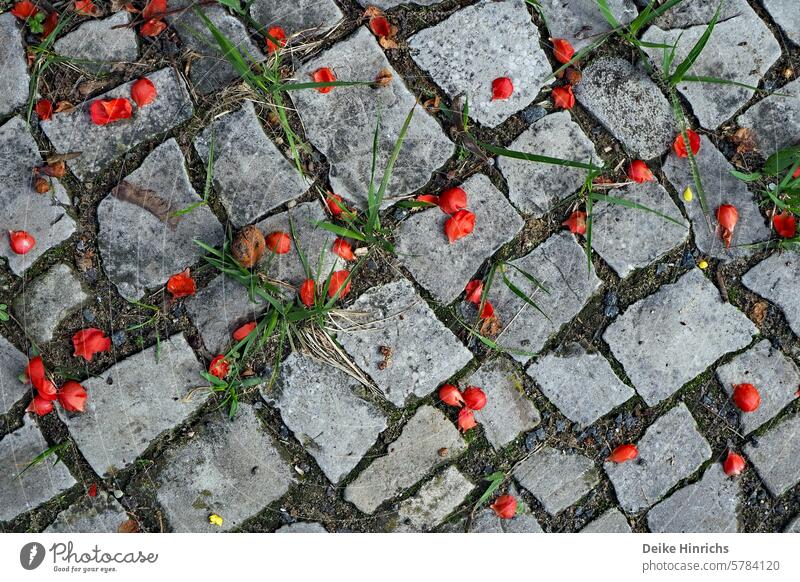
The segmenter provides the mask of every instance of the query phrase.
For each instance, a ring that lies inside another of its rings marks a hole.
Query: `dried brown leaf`
[[[752,129],[743,127],[737,130],[730,138],[733,143],[737,145],[736,151],[741,154],[755,151],[757,147],[756,142],[755,134]]]
[[[175,227],[180,220],[180,216],[175,216],[169,202],[159,197],[151,190],[144,189],[137,186],[126,181],[123,181],[111,190],[111,194],[119,200],[133,204],[149,212],[157,218],[170,226]]]
[[[386,87],[390,85],[393,78],[393,75],[390,69],[386,67],[381,68],[378,74],[375,79],[375,85],[378,87]]]
[[[140,533],[141,529],[137,521],[130,519],[123,522],[118,528],[118,533]]]
[[[767,302],[763,301],[757,301],[752,307],[750,311],[750,319],[758,325],[762,324],[766,316],[768,308]]]

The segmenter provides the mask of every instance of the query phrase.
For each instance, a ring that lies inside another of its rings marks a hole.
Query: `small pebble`
[[[531,105],[523,110],[521,114],[523,121],[527,124],[531,124],[535,122],[544,117],[548,113],[545,109],[538,105]]]
[[[667,268],[666,264],[662,263],[657,264],[656,272],[656,276],[660,276],[666,273],[667,269]]]
[[[693,268],[696,264],[694,257],[691,250],[688,249],[684,251],[681,260],[681,267],[686,268]]]
[[[118,489],[116,490],[114,490],[113,493],[114,497],[118,499],[122,498],[124,496],[124,492]]]
[[[89,309],[84,309],[82,312],[83,319],[88,323],[90,323],[94,322],[96,318],[92,311],[88,310]]]
[[[119,346],[124,345],[127,341],[127,336],[125,332],[121,330],[115,332],[111,334],[111,339],[114,346]]]

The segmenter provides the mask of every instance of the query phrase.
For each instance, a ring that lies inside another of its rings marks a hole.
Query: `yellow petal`
[[[222,517],[216,514],[211,514],[209,517],[209,522],[211,525],[222,526],[223,522],[224,521]]]
[[[699,260],[698,267],[702,270],[703,270],[707,269],[709,265],[708,265],[707,261],[703,260],[701,260],[700,262]]]
[[[693,193],[690,187],[688,186],[687,186],[683,193],[683,199],[687,202],[691,202],[693,199]]]

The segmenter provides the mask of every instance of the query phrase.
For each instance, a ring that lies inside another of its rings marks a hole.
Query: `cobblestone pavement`
[[[100,0],[96,17],[73,14],[71,0],[41,4],[68,20],[49,51],[63,59],[42,67],[40,30],[7,11],[0,15],[0,231],[28,231],[36,240],[33,250],[18,255],[3,238],[0,252],[0,532],[174,531],[759,532],[798,531],[800,500],[800,314],[798,254],[760,243],[776,238],[761,183],[740,181],[730,171],[753,172],[777,149],[800,144],[799,18],[793,0],[726,0],[712,35],[691,74],[724,77],[740,84],[678,83],[673,101],[660,78],[664,51],[650,48],[650,70],[616,37],[581,59],[573,109],[556,108],[550,93],[564,83],[550,38],[562,38],[583,50],[611,28],[590,0],[255,0],[238,14],[210,0],[200,3],[209,20],[254,62],[267,66],[275,57],[262,32],[280,25],[290,38],[281,52],[283,80],[306,83],[323,66],[355,85],[281,92],[291,140],[272,102],[243,83],[188,0],[169,0],[164,33],[146,37],[141,16]],[[216,247],[252,223],[265,232],[292,231],[292,248],[255,266],[289,303],[310,273],[352,268],[352,289],[324,322],[335,343],[310,333],[273,337],[247,360],[234,415],[204,374],[215,355],[228,353],[240,325],[278,315],[271,303],[213,267],[195,239]],[[330,219],[324,193],[336,192],[350,208],[366,207],[373,163],[379,180],[414,102],[418,102],[381,206],[392,246],[357,244],[358,268],[331,250],[337,235],[317,225]],[[600,198],[593,207],[591,260],[586,257],[587,239],[564,228],[590,169],[480,156],[478,142],[602,166],[613,185],[602,193],[656,210],[655,214]],[[646,42],[676,44],[676,62],[684,58],[713,17],[718,0],[690,0],[671,10],[640,32]],[[58,386],[78,380],[88,394],[83,413],[58,404],[47,414],[26,413],[34,394],[24,369],[37,354]],[[451,244],[444,235],[447,214],[403,201],[460,185],[477,220],[472,234]],[[153,103],[134,105],[130,118],[99,126],[89,120],[98,99],[128,98],[139,78],[150,79],[158,93]],[[438,389],[446,384],[482,387],[487,399],[470,430],[461,430],[458,410],[440,401]],[[710,213],[701,208],[689,160],[671,148],[679,130],[675,103],[702,137],[696,159]],[[739,218],[730,248],[722,243],[715,210],[723,204],[735,205]],[[74,355],[73,334],[91,327],[105,336],[89,359]],[[463,290],[480,278],[495,315],[481,320]],[[742,412],[733,401],[735,385],[755,384],[762,400],[755,412]],[[608,0],[617,21],[631,23],[646,2]],[[198,289],[181,299],[166,282],[188,267]],[[501,520],[489,506],[500,493],[519,500],[515,517]],[[631,183],[624,172],[636,157],[646,161],[656,181]],[[384,10],[391,27],[382,38],[364,10],[371,5]],[[730,478],[722,469],[730,449],[746,459],[743,474]],[[636,444],[637,458],[621,464],[607,458],[621,444]],[[514,82],[510,98],[492,99],[492,82],[505,76]],[[64,162],[66,173],[34,180],[33,169]],[[28,109],[42,97],[56,104],[56,113]]]

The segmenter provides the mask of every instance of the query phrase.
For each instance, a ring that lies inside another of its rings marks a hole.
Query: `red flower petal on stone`
[[[793,179],[799,178],[800,176],[800,167],[798,167],[794,172],[792,176]]]
[[[95,497],[97,496],[97,492],[98,486],[97,488],[97,483],[92,483],[87,492],[88,497]]]
[[[196,284],[194,280],[190,275],[190,269],[188,268],[183,271],[170,277],[166,287],[168,292],[176,299],[182,298],[188,296],[194,295],[196,291]]]
[[[47,99],[40,99],[36,104],[34,109],[36,113],[40,120],[44,121],[48,120],[52,117],[53,111],[53,105],[51,101]]]
[[[22,1],[15,3],[10,12],[16,17],[22,20],[25,20],[35,15],[38,11],[37,7],[33,3],[28,0],[22,0]]]
[[[567,220],[562,223],[562,225],[567,227],[573,234],[577,234],[584,235],[586,231],[586,220],[587,216],[586,212],[575,210]]]
[[[47,400],[39,396],[35,396],[32,400],[28,407],[26,408],[26,412],[32,412],[39,416],[43,416],[53,411],[53,400]]]
[[[438,204],[440,208],[444,213],[452,215],[456,213],[460,210],[465,209],[467,205],[467,194],[461,187],[454,187],[446,190],[438,197]]]
[[[82,15],[91,16],[99,16],[99,9],[92,0],[75,0],[75,11]]]
[[[373,16],[369,21],[369,26],[372,31],[376,36],[381,37],[389,37],[391,34],[391,26],[387,18],[383,16]]]
[[[150,0],[142,11],[141,15],[146,20],[157,19],[163,17],[167,11],[167,0]]]
[[[157,96],[157,91],[155,86],[149,78],[140,78],[131,86],[131,96],[133,100],[139,108],[143,107],[152,103]]]
[[[476,219],[475,214],[467,210],[460,210],[449,218],[445,224],[445,232],[451,244],[456,241],[472,233],[474,229]]]
[[[336,81],[336,77],[333,71],[327,67],[323,67],[316,70],[311,74],[312,78],[315,83],[328,83]],[[328,86],[326,87],[317,87],[317,92],[325,94],[331,92],[334,86]]]
[[[563,64],[566,64],[570,62],[574,55],[575,51],[570,42],[565,39],[555,38],[551,38],[553,45],[553,54],[557,61]]]
[[[211,362],[208,369],[208,373],[218,378],[223,379],[229,374],[230,368],[230,363],[226,360],[224,355],[217,355]]]
[[[494,317],[494,308],[492,304],[488,300],[484,302],[483,307],[479,316],[482,319],[489,319]]]
[[[110,338],[107,337],[102,330],[95,328],[86,328],[75,333],[72,338],[74,349],[74,356],[82,357],[87,361],[91,361],[95,353],[106,352],[110,350],[111,344]]]
[[[644,161],[639,160],[632,161],[628,171],[628,177],[633,181],[637,183],[642,183],[656,180],[655,177]]]
[[[10,247],[13,252],[20,255],[23,255],[31,251],[34,247],[36,243],[34,237],[25,231],[8,231]]]
[[[341,215],[344,209],[344,206],[342,197],[336,194],[329,192],[326,199],[326,204],[332,216],[337,217]]]
[[[677,156],[684,158],[689,156],[684,141],[682,133],[679,133],[673,143],[673,149]],[[700,137],[697,133],[690,129],[686,130],[693,155],[697,155],[700,148]]]
[[[752,412],[758,409],[761,402],[761,398],[757,389],[754,385],[747,383],[739,384],[734,386],[732,397],[734,403],[738,408],[744,412]]]
[[[497,100],[506,100],[512,96],[514,88],[512,80],[508,77],[502,77],[493,80],[492,85],[492,101]]]
[[[157,19],[148,20],[140,27],[139,32],[141,36],[149,37],[150,36],[157,36],[165,30],[167,26],[165,22],[161,20]]]
[[[743,471],[746,464],[744,458],[740,455],[729,450],[727,457],[723,463],[723,469],[726,475],[731,476],[739,476]]]
[[[312,307],[315,305],[316,285],[315,281],[312,279],[306,279],[300,287],[299,294],[301,301],[306,307]]]
[[[467,407],[472,410],[475,411],[481,410],[485,405],[487,400],[486,395],[481,388],[473,386],[468,386],[464,391],[463,395],[464,401]]]
[[[456,386],[450,384],[446,384],[439,388],[438,395],[440,400],[449,406],[460,407],[464,404],[464,399],[461,393]]]
[[[623,463],[627,461],[635,459],[638,455],[638,448],[633,444],[624,444],[615,448],[607,459],[608,461],[616,463]]]
[[[457,423],[460,431],[465,432],[477,426],[477,422],[476,422],[472,411],[466,408],[463,408],[459,411]]]
[[[36,356],[30,359],[24,371],[25,375],[34,388],[38,389],[42,384],[45,379],[45,368],[41,356]]]
[[[54,383],[50,380],[45,378],[37,388],[38,396],[46,400],[55,400],[58,396],[58,392],[56,387]]]
[[[92,122],[97,125],[105,125],[109,123],[124,119],[129,119],[132,115],[132,107],[130,102],[126,97],[106,100],[96,100],[90,104],[90,114]]]
[[[517,500],[511,495],[500,495],[490,507],[500,519],[511,519],[515,516],[517,507]]]
[[[59,17],[57,12],[52,11],[47,14],[47,16],[42,24],[42,37],[47,38],[55,29],[58,23],[58,19]]]
[[[287,36],[285,30],[280,26],[274,26],[268,29],[267,45],[268,53],[271,54],[283,47],[287,44]]]
[[[782,213],[774,215],[772,220],[773,226],[778,235],[784,238],[794,238],[796,235],[796,220],[793,214],[786,211],[783,211]]]
[[[467,285],[465,289],[466,293],[466,301],[477,305],[480,304],[483,291],[483,285],[481,280],[477,279],[475,280],[471,280]]]
[[[433,205],[439,205],[439,197],[431,194],[423,194],[416,197],[416,201],[420,202],[424,202]]]
[[[266,247],[273,252],[277,254],[287,254],[291,249],[291,239],[288,233],[281,231],[275,231],[266,236]]]
[[[338,298],[340,299],[344,298],[349,292],[351,287],[351,283],[349,279],[350,272],[346,270],[340,270],[335,272],[331,275],[328,290],[328,297],[333,299],[339,291]]]
[[[257,326],[257,322],[253,321],[244,324],[235,330],[232,335],[233,339],[238,342],[246,338]]]
[[[721,237],[725,243],[726,247],[730,247],[733,231],[738,221],[738,212],[735,206],[728,204],[724,204],[719,207],[717,211],[717,219],[719,223],[721,231]]]
[[[353,253],[352,248],[349,242],[343,238],[337,237],[334,242],[332,247],[332,251],[336,254],[343,259],[347,261],[352,261],[356,260],[356,256]]]
[[[568,110],[573,108],[575,104],[575,98],[573,94],[573,90],[571,85],[566,85],[561,87],[557,87],[552,90],[552,98],[555,107]]]
[[[58,393],[58,398],[59,402],[64,409],[70,412],[84,412],[87,394],[83,386],[79,383],[70,379],[62,385]]]

